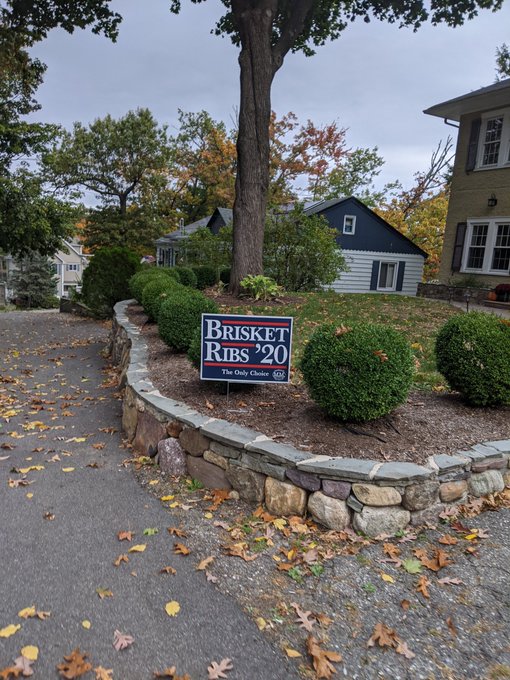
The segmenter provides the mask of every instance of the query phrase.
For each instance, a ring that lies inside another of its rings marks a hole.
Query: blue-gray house
[[[418,283],[422,280],[423,268],[427,254],[359,200],[351,196],[316,202],[306,207],[305,212],[309,215],[318,214],[326,218],[329,223],[337,232],[337,242],[341,247],[349,268],[349,272],[342,272],[339,278],[331,286],[335,291],[343,293],[392,292],[416,296]]]
[[[337,232],[337,242],[341,247],[350,271],[343,272],[330,288],[341,293],[392,292],[415,296],[417,292],[417,287],[422,278],[423,267],[427,254],[355,197],[342,197],[334,199],[319,201],[306,205],[305,213],[309,215],[319,214],[324,217]],[[174,266],[181,241],[199,228],[207,227],[215,236],[221,227],[232,223],[232,210],[218,207],[212,215],[186,226],[181,226],[178,230],[160,238],[156,242],[158,265]]]

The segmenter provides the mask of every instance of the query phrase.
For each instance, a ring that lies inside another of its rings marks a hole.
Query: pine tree
[[[16,261],[17,269],[11,278],[11,285],[14,291],[16,302],[19,306],[31,308],[52,306],[51,301],[55,297],[57,290],[53,267],[48,258],[34,251],[32,253]]]

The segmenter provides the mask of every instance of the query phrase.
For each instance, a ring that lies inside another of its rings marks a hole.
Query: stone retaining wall
[[[417,295],[421,297],[461,302],[466,302],[466,294],[470,295],[468,300],[472,303],[482,304],[487,300],[487,296],[491,289],[489,287],[476,288],[442,284],[426,283],[418,283]]]
[[[445,505],[464,502],[469,494],[478,497],[501,491],[510,484],[510,440],[486,442],[454,455],[437,455],[430,458],[426,466],[405,462],[378,462],[367,460],[316,455],[279,443],[256,431],[198,413],[183,403],[162,396],[150,380],[147,366],[148,350],[139,330],[127,319],[126,308],[131,300],[116,304],[110,346],[113,361],[121,367],[121,387],[125,388],[122,423],[127,437],[139,453],[146,455],[157,450],[162,471],[172,475],[188,474],[210,488],[233,489],[246,501],[265,504],[268,510],[275,515],[303,515],[308,511],[316,521],[334,530],[341,530],[349,526],[372,537],[382,533],[393,534],[409,525],[418,525],[436,520]]]

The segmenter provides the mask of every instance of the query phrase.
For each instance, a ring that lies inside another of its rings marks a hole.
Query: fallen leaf
[[[94,671],[96,675],[96,676],[95,680],[113,680],[113,669],[106,669],[100,666],[95,668],[94,667]]]
[[[372,634],[367,643],[369,647],[377,645],[381,647],[392,647],[395,645],[397,637],[395,631],[387,626],[383,623],[378,622],[375,626]]]
[[[408,659],[412,659],[417,655],[411,651],[408,647],[407,643],[401,640],[398,640],[395,649],[396,653],[400,654],[404,656]]]
[[[206,568],[215,560],[214,556],[210,556],[205,558],[197,565],[196,570],[206,570]]]
[[[146,549],[146,544],[137,544],[128,549],[128,553],[140,553],[145,551]]]
[[[413,574],[420,573],[422,570],[422,564],[418,559],[409,558],[402,560],[402,566],[408,573]]]
[[[124,634],[117,630],[115,630],[113,644],[114,648],[118,651],[125,649],[134,643],[134,639],[131,635]]]
[[[55,515],[52,513],[48,511],[43,514],[43,518],[47,520],[51,521],[55,519]]]
[[[295,650],[291,648],[284,648],[285,653],[286,653],[289,658],[295,658],[302,657],[302,654],[296,650]]]
[[[69,473],[75,470],[75,468],[73,467],[65,467],[67,468],[62,468],[62,472],[67,473]]]
[[[191,551],[184,544],[176,542],[175,544],[174,542],[174,552],[177,554],[181,554],[185,556],[189,555]]]
[[[177,615],[180,611],[180,604],[176,601],[169,601],[165,606],[165,610],[168,615],[173,617]]]
[[[392,584],[396,583],[395,582],[395,580],[393,577],[386,573],[381,573],[381,579],[386,582]]]
[[[84,629],[89,630],[91,627],[91,622],[88,620],[83,620],[81,624]]]
[[[26,619],[30,618],[35,617],[36,613],[36,611],[35,606],[31,606],[23,609],[18,612],[18,617]]]
[[[8,638],[15,634],[17,631],[21,629],[21,625],[19,624],[11,624],[1,629],[0,630],[0,638]]]
[[[215,408],[215,406],[210,402],[206,399],[205,402],[206,407],[210,410],[214,410]]]
[[[38,657],[39,653],[39,651],[38,647],[32,645],[28,645],[28,646],[23,647],[20,652],[22,656],[31,661],[36,661]]]
[[[437,582],[442,585],[459,585],[463,584],[463,581],[458,578],[445,577],[443,578],[438,580]]]
[[[101,450],[105,448],[105,443],[101,442],[99,442],[97,443],[92,445],[93,448],[97,450]]]
[[[404,610],[405,611],[409,610],[410,605],[410,601],[406,599],[403,599],[400,604],[401,606]]]
[[[265,619],[261,617],[257,617],[255,620],[255,622],[259,630],[262,631],[267,627],[267,623]]]
[[[176,527],[168,527],[167,530],[168,531],[170,535],[174,535],[178,537],[187,537],[187,536],[186,532]]]
[[[176,497],[173,495],[167,495],[160,497],[160,500],[164,502],[170,501],[174,499]],[[170,529],[167,530],[170,531]]]
[[[227,678],[225,672],[233,669],[233,665],[230,659],[226,658],[218,662],[212,661],[210,667],[209,665],[207,669],[208,673],[208,680],[218,680],[222,678]]]
[[[455,626],[451,617],[446,618],[446,623],[449,629],[451,634],[453,637],[457,637],[457,631]]]
[[[157,534],[159,530],[156,528],[147,528],[143,530],[143,535],[149,536],[153,536]]]
[[[321,646],[323,643],[311,635],[309,635],[306,642],[308,652],[312,659],[312,663],[318,679],[323,678],[327,679],[331,678],[332,674],[336,673],[336,669],[331,662],[340,662],[342,658],[341,654],[323,649]]]
[[[118,556],[113,563],[116,567],[120,566],[120,564],[124,562],[127,563],[129,562],[129,559],[127,555],[126,554],[122,554]]]
[[[430,586],[430,582],[425,575],[423,575],[419,577],[416,587],[417,592],[421,593],[424,597],[428,599],[430,596],[428,590],[428,586]]]
[[[19,669],[23,677],[28,677],[34,675],[34,670],[30,667],[36,662],[33,660],[31,660],[22,655],[15,659],[15,668]]]
[[[191,680],[191,676],[187,674],[183,675],[184,676],[177,675],[176,668],[177,667],[173,666],[168,668],[161,672],[154,672],[154,677],[172,680]]]
[[[64,657],[65,663],[57,664],[57,669],[62,676],[68,680],[73,680],[87,673],[92,669],[92,665],[88,662],[86,660],[88,656],[85,652],[83,655],[77,647],[70,655]]]
[[[213,575],[208,571],[206,570],[205,572],[207,581],[210,582],[215,583],[218,581],[218,577]]]
[[[162,568],[159,573],[161,573],[172,574],[172,575],[177,573],[175,569],[173,567],[169,566],[166,566]]]
[[[118,540],[120,541],[124,540],[131,541],[134,535],[135,535],[134,532],[128,531],[119,531],[117,537],[118,535]]]
[[[454,545],[458,543],[458,539],[453,536],[447,534],[443,536],[438,539],[438,542],[445,545]]]
[[[294,621],[300,623],[300,628],[303,628],[309,632],[312,632],[315,621],[310,619],[310,616],[314,616],[311,611],[303,611],[296,602],[292,602],[291,606],[295,611],[298,618]]]
[[[113,597],[113,593],[111,590],[103,588],[97,588],[96,591],[100,599],[108,598]]]

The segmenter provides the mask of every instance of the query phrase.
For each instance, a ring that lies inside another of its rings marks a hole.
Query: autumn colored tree
[[[453,143],[449,136],[446,141],[438,145],[431,157],[430,165],[426,171],[417,172],[414,177],[414,183],[409,189],[405,189],[397,182],[392,191],[380,204],[376,209],[377,213],[426,252],[429,256],[424,266],[424,280],[436,279],[439,268],[448,208],[450,164],[453,159],[452,147]]]

